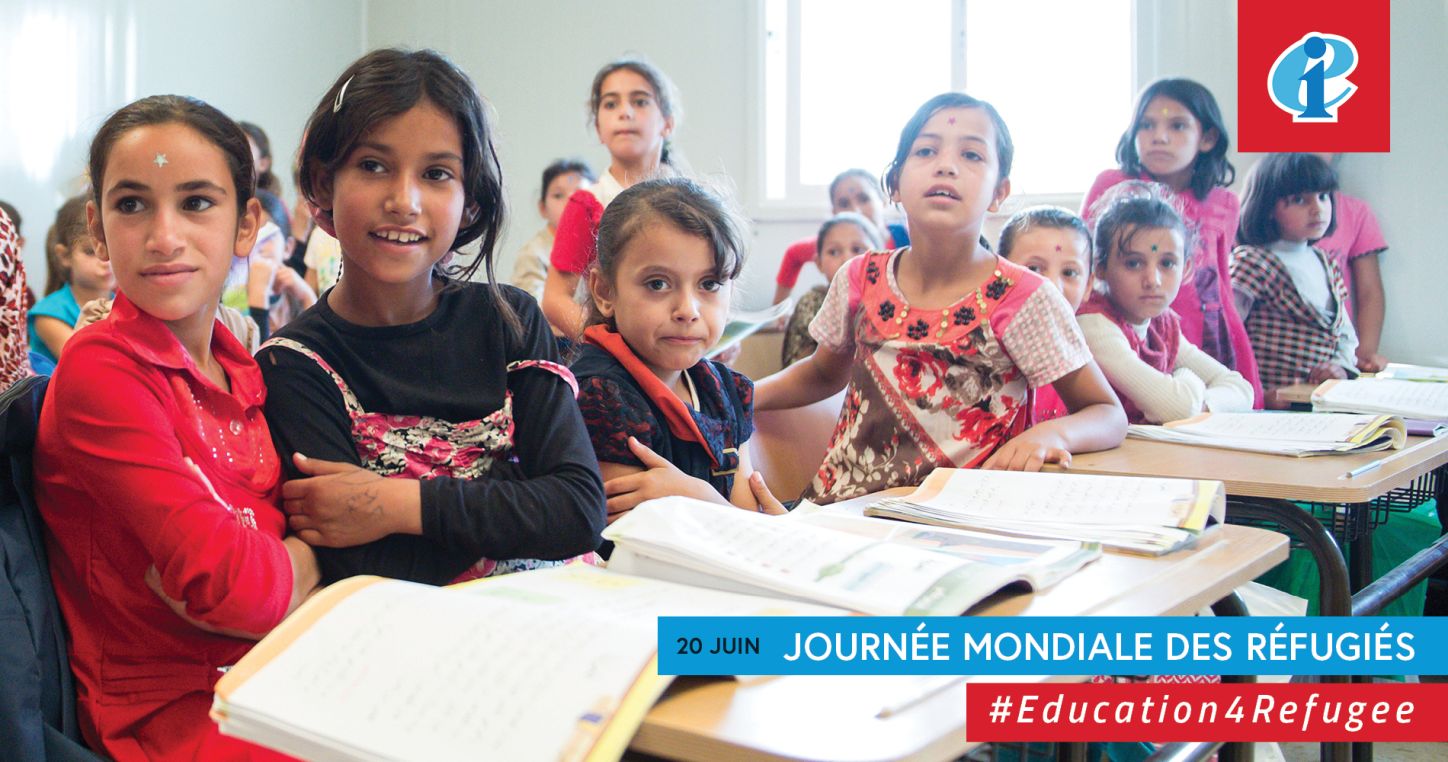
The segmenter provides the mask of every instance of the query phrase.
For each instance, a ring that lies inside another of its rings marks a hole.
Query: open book
[[[790,314],[794,305],[794,299],[787,299],[762,310],[747,312],[737,312],[733,314],[724,329],[718,342],[706,353],[711,358],[743,341],[747,337],[775,323],[783,317]]]
[[[1401,418],[1387,415],[1336,413],[1253,412],[1249,413],[1207,413],[1162,425],[1131,425],[1127,435],[1137,438],[1191,445],[1302,457],[1327,454],[1346,454],[1403,448],[1406,438],[1405,424]]]
[[[1423,383],[1411,380],[1387,378],[1361,378],[1352,380],[1330,380],[1317,387],[1312,394],[1313,409],[1317,411],[1366,413],[1398,415],[1408,418],[1439,420],[1448,419],[1448,383]]]
[[[618,760],[649,709],[671,679],[656,673],[658,615],[826,615],[846,613],[837,609],[718,592],[622,575],[579,564],[490,578],[446,589],[372,577],[352,578],[325,588],[273,631],[217,683],[212,714],[222,732],[307,759],[390,760],[411,759]]]
[[[1190,545],[1206,526],[1209,515],[1221,522],[1225,511],[1225,491],[1221,482],[1213,481],[1054,473],[1031,473],[966,469],[936,469],[919,488],[907,496],[882,500],[866,508],[864,514],[927,524],[964,528],[1015,535],[1095,542],[1116,550],[1157,556]]]
[[[1389,363],[1384,370],[1376,374],[1374,378],[1430,382],[1448,383],[1448,368],[1435,367],[1396,363]]]
[[[1099,547],[1078,542],[1025,542],[1006,537],[947,530],[921,530],[857,516],[837,516],[826,510],[803,516],[775,517],[675,496],[643,503],[603,533],[616,544],[608,566],[610,571],[652,577],[721,590],[810,601],[875,615],[958,615],[1003,588],[1016,583],[1040,590],[1100,556]]]

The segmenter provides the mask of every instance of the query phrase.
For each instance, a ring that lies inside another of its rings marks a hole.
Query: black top
[[[521,336],[513,336],[499,311],[492,290],[484,284],[452,282],[441,291],[437,309],[422,321],[402,326],[366,327],[348,323],[331,310],[325,297],[276,334],[300,342],[321,356],[342,378],[367,412],[435,417],[453,423],[481,419],[503,407],[506,389],[513,393],[515,462],[496,462],[486,478],[474,480],[440,477],[420,480],[422,536],[393,535],[365,545],[343,549],[316,548],[324,582],[359,574],[372,574],[435,584],[449,582],[479,559],[565,559],[596,549],[605,523],[604,495],[596,461],[570,386],[557,374],[534,368],[508,374],[508,363],[532,359],[558,362],[554,340],[536,303],[525,292],[507,285],[500,288],[522,323]],[[268,346],[257,354],[267,387],[266,416],[289,479],[299,477],[290,456],[299,450],[310,457],[361,465],[342,394],[331,377],[313,359],[289,349]]]
[[[698,394],[698,409],[688,410],[707,444],[679,438],[669,429],[659,401],[652,399],[618,360],[600,347],[587,343],[579,345],[572,367],[580,386],[579,402],[598,461],[643,466],[628,448],[627,437],[634,437],[687,474],[710,483],[725,499],[729,498],[738,464],[738,449],[753,433],[752,414],[753,383],[746,377],[721,364],[705,359],[687,371]]]

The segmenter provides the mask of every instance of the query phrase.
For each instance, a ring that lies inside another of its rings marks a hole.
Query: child
[[[1107,196],[1108,202],[1096,221],[1095,261],[1098,287],[1078,313],[1078,320],[1091,352],[1120,399],[1130,423],[1160,423],[1187,418],[1203,411],[1228,412],[1251,410],[1253,389],[1240,374],[1226,368],[1183,337],[1179,319],[1169,306],[1181,286],[1190,237],[1180,216],[1164,199],[1161,190],[1136,182],[1119,185]]]
[[[272,170],[272,155],[269,137],[260,126],[250,122],[240,120],[239,125],[246,134],[253,158],[257,179],[256,190],[276,194],[281,192],[280,182]],[[289,226],[289,220],[276,222],[281,227]]]
[[[1228,188],[1236,174],[1226,156],[1230,139],[1215,98],[1205,87],[1188,79],[1163,79],[1150,84],[1137,99],[1133,120],[1120,139],[1115,155],[1121,167],[1100,173],[1085,198],[1081,213],[1090,223],[1095,217],[1093,206],[1107,189],[1128,179],[1146,179],[1162,183],[1173,191],[1172,203],[1181,210],[1194,243],[1189,261],[1192,274],[1171,306],[1180,318],[1183,336],[1224,365],[1241,373],[1254,386],[1254,406],[1261,406],[1260,387],[1250,341],[1233,304],[1228,272],[1238,215],[1238,199]]]
[[[706,350],[717,342],[727,321],[733,282],[743,268],[744,235],[719,198],[684,178],[666,178],[638,183],[616,197],[603,216],[598,236],[598,255],[589,276],[592,305],[573,368],[580,382],[579,402],[604,479],[611,523],[643,500],[678,494],[770,513],[784,513],[751,466],[746,444],[752,432],[752,382],[722,364],[704,359]]]
[[[68,656],[76,677],[81,730],[92,750],[120,761],[258,758],[275,756],[220,733],[208,716],[214,684],[221,674],[308,595],[318,582],[315,559],[307,545],[287,533],[279,495],[280,467],[261,408],[266,394],[256,364],[227,331],[216,329],[215,311],[230,262],[250,251],[261,211],[252,196],[253,170],[245,136],[237,125],[207,103],[179,96],[152,96],[124,107],[103,123],[91,146],[89,226],[99,257],[110,262],[120,290],[110,316],[74,335],[49,385],[35,444],[35,495],[46,526],[51,575],[71,639]]]
[[[560,159],[549,165],[543,172],[538,210],[546,223],[517,253],[510,282],[541,302],[550,257],[559,221],[570,197],[576,190],[588,188],[598,177],[587,163],[579,159]]]
[[[1357,336],[1346,309],[1346,289],[1336,264],[1323,252],[1310,244],[1334,232],[1333,198],[1338,185],[1334,171],[1317,157],[1307,154],[1267,154],[1249,172],[1237,247],[1233,253],[1230,272],[1238,311],[1244,316],[1270,407],[1287,407],[1274,393],[1281,387],[1304,382],[1315,384],[1333,378],[1356,376]]]
[[[832,213],[853,212],[862,215],[876,228],[876,234],[884,240],[883,249],[892,249],[909,244],[908,234],[904,225],[884,223],[885,202],[882,197],[878,178],[865,169],[847,169],[835,177],[828,188]],[[776,304],[790,296],[805,264],[814,260],[818,251],[816,238],[807,238],[790,245],[786,251],[777,276],[777,287],[774,298]]]
[[[78,195],[62,204],[56,218],[54,254],[64,285],[32,306],[28,318],[30,347],[52,366],[57,362],[66,343],[75,332],[81,305],[95,299],[108,297],[115,284],[110,264],[97,255],[96,246],[86,227],[86,198]]]
[[[1056,286],[1073,312],[1077,311],[1092,287],[1090,234],[1083,220],[1063,207],[1037,206],[1021,210],[1011,217],[1001,231],[998,249],[1001,256],[1010,261],[1028,268]],[[1069,412],[1052,385],[1036,389],[1033,420],[1037,423],[1063,417]]]
[[[993,107],[964,94],[947,93],[928,100],[906,125],[886,178],[892,201],[903,205],[913,241],[909,248],[857,257],[837,275],[810,332],[820,344],[814,355],[760,382],[756,405],[761,410],[796,407],[824,399],[850,385],[828,453],[809,491],[810,499],[830,502],[898,486],[917,485],[933,468],[943,466],[1038,470],[1047,460],[1068,463],[1072,452],[1115,447],[1125,435],[1125,416],[1086,348],[1067,303],[1042,277],[994,255],[979,242],[983,221],[1008,195],[1013,148],[1007,128]],[[1072,413],[1029,429],[1031,390],[1053,383]]]
[[[542,301],[543,311],[558,335],[573,339],[581,332],[584,314],[575,297],[581,278],[596,255],[596,234],[604,208],[623,190],[645,179],[676,174],[671,161],[670,138],[682,114],[678,94],[669,78],[654,65],[635,57],[612,61],[597,72],[591,86],[590,113],[600,141],[608,150],[612,161],[595,186],[571,196],[558,224]]]
[[[884,248],[878,228],[865,217],[855,212],[840,212],[822,225],[815,241],[815,263],[825,277],[828,284],[813,288],[799,299],[786,327],[782,352],[782,364],[786,366],[813,353],[817,344],[808,332],[808,327],[824,301],[829,282],[845,263],[857,256]]]
[[[344,265],[338,283],[309,310],[278,332],[258,354],[269,391],[267,412],[278,447],[290,466],[284,496],[293,527],[317,550],[324,580],[368,573],[436,584],[550,564],[594,551],[604,524],[603,486],[574,397],[573,375],[558,363],[554,341],[535,303],[525,293],[493,281],[493,252],[504,223],[500,170],[482,100],[466,75],[434,51],[375,50],[343,71],[309,119],[302,151],[301,190],[318,209],[317,224],[340,242]],[[480,254],[467,269],[440,269],[455,250],[481,238]],[[489,283],[466,281],[479,264],[485,265]]]
[[[17,381],[32,374],[31,363],[26,331],[21,329],[26,322],[26,285],[18,235],[9,215],[4,209],[0,209],[0,274],[0,328],[0,366],[0,391],[7,389]]]
[[[1346,304],[1359,340],[1356,356],[1358,369],[1363,372],[1378,372],[1385,368],[1387,361],[1378,351],[1380,344],[1385,313],[1385,296],[1379,258],[1388,248],[1371,207],[1364,201],[1339,190],[1335,196],[1334,216],[1335,232],[1315,242],[1315,246],[1328,254],[1338,266],[1346,287],[1347,299]],[[1321,154],[1315,154],[1336,169],[1342,154]]]

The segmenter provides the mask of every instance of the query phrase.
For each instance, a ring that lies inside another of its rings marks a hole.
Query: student
[[[582,330],[584,312],[574,297],[583,276],[596,255],[596,234],[604,208],[623,190],[642,180],[676,174],[669,140],[682,116],[678,93],[666,75],[652,64],[637,58],[623,58],[607,64],[596,73],[590,91],[590,113],[599,139],[610,154],[611,164],[592,188],[573,193],[558,224],[541,306],[556,333],[571,340]]]
[[[6,277],[0,279],[0,343],[0,392],[8,388],[17,381],[32,374],[27,332],[22,328],[26,323],[27,306],[25,277],[16,227],[4,209],[0,209],[0,270]]]
[[[813,353],[817,345],[814,339],[809,335],[808,328],[824,301],[829,283],[844,264],[855,257],[870,252],[884,249],[878,228],[866,218],[856,212],[839,212],[820,227],[814,246],[816,251],[814,262],[826,279],[825,285],[815,287],[800,297],[786,326],[782,351],[782,365],[787,366]]]
[[[1012,216],[1002,228],[998,248],[1001,256],[1040,275],[1058,289],[1074,314],[1092,288],[1090,234],[1084,222],[1077,215],[1061,207],[1037,206],[1021,210]],[[1033,421],[1037,423],[1062,417],[1068,414],[1064,403],[1051,385],[1036,390]]]
[[[560,159],[550,164],[543,172],[538,210],[547,224],[517,251],[510,283],[541,302],[550,257],[559,221],[570,197],[578,189],[587,189],[598,177],[587,163],[579,159]]]
[[[1233,304],[1228,268],[1237,224],[1239,199],[1228,189],[1236,174],[1226,156],[1230,139],[1215,98],[1204,86],[1187,79],[1162,79],[1146,87],[1138,98],[1132,121],[1120,139],[1115,153],[1120,168],[1101,172],[1084,199],[1081,215],[1091,222],[1096,216],[1094,206],[1107,189],[1128,179],[1152,180],[1171,188],[1173,201],[1194,233],[1194,244],[1188,264],[1193,273],[1171,305],[1180,318],[1183,336],[1224,365],[1241,373],[1254,386],[1254,406],[1261,406],[1261,389],[1251,345]]]
[[[219,669],[233,664],[315,588],[318,574],[312,551],[296,537],[286,537],[286,519],[279,506],[280,466],[261,409],[266,393],[256,364],[226,330],[215,330],[215,309],[232,260],[249,252],[261,215],[252,194],[253,170],[244,134],[234,122],[206,103],[179,96],[152,96],[121,108],[102,125],[91,146],[89,171],[94,187],[87,220],[100,257],[111,263],[119,288],[111,316],[76,333],[51,379],[39,423],[35,452],[35,494],[46,527],[51,575],[71,639],[68,656],[76,677],[80,727],[90,748],[115,760],[267,759],[276,755],[221,734],[208,716]]]
[[[1160,423],[1187,418],[1203,411],[1230,412],[1250,410],[1254,393],[1247,381],[1200,350],[1182,336],[1179,319],[1169,306],[1182,283],[1191,238],[1181,217],[1164,199],[1161,187],[1134,182],[1116,186],[1105,198],[1109,201],[1096,220],[1095,261],[1098,287],[1078,312],[1078,320],[1091,352],[1119,398],[1131,423]]]
[[[500,170],[482,100],[465,74],[435,51],[377,50],[364,56],[344,71],[309,118],[302,154],[301,190],[318,209],[317,224],[340,241],[344,266],[338,283],[309,310],[278,332],[257,354],[270,392],[266,411],[290,478],[283,491],[292,527],[316,548],[325,580],[366,573],[438,584],[562,562],[595,550],[605,521],[602,483],[574,397],[574,376],[558,362],[554,340],[532,298],[493,279],[494,250],[504,222]],[[480,239],[480,253],[467,268],[444,268],[453,251]],[[489,283],[467,281],[481,263]]]
[[[886,179],[892,201],[903,205],[911,233],[912,246],[895,252],[871,253],[853,260],[836,277],[810,332],[820,345],[813,355],[758,383],[756,405],[761,410],[796,407],[824,399],[851,385],[826,457],[807,495],[828,502],[899,486],[916,485],[937,466],[1038,470],[1047,461],[1069,463],[1071,453],[1113,447],[1125,434],[1125,416],[1088,352],[1067,303],[1042,277],[994,255],[979,240],[984,219],[1007,197],[1013,147],[1006,126],[992,106],[964,94],[947,93],[928,100],[906,124]],[[1072,414],[1029,428],[1031,390],[1053,383]]]
[[[248,121],[239,121],[239,125],[246,134],[252,155],[257,176],[256,190],[275,195],[281,192],[280,182],[272,170],[272,155],[269,137],[260,126]],[[284,229],[289,226],[289,220],[273,220]]]
[[[1238,311],[1243,315],[1261,373],[1269,407],[1287,407],[1275,394],[1280,387],[1356,376],[1357,335],[1346,309],[1346,289],[1336,263],[1311,243],[1333,233],[1336,175],[1326,163],[1309,154],[1267,154],[1252,168],[1245,188],[1243,212],[1230,272]]]
[[[1363,372],[1378,372],[1385,368],[1387,361],[1379,352],[1385,313],[1385,295],[1379,258],[1388,248],[1375,214],[1367,202],[1339,190],[1335,195],[1334,210],[1335,231],[1314,244],[1328,255],[1338,266],[1346,287],[1347,299],[1346,304],[1359,340],[1356,356],[1358,369]],[[1336,169],[1342,154],[1320,153],[1316,155]]]
[[[882,249],[892,249],[910,244],[905,225],[884,223],[884,203],[878,178],[865,169],[847,169],[835,177],[828,188],[833,215],[851,211],[865,217],[876,229],[876,234],[883,239]],[[805,264],[814,260],[817,253],[817,239],[809,238],[796,242],[787,248],[776,279],[777,287],[773,302],[777,304],[790,296]]]
[[[59,289],[37,302],[29,311],[28,322],[31,351],[41,356],[53,368],[67,342],[75,332],[81,306],[91,300],[108,297],[115,285],[109,262],[101,259],[86,224],[86,198],[78,195],[62,204],[54,224],[54,255],[63,283]]]
[[[598,255],[589,275],[591,307],[573,368],[580,383],[579,403],[604,477],[610,523],[644,500],[671,495],[682,495],[769,513],[785,512],[752,468],[746,444],[752,432],[753,385],[747,377],[703,356],[718,340],[726,323],[735,280],[742,270],[745,243],[740,227],[717,197],[686,178],[665,178],[638,183],[613,199],[599,227]]]

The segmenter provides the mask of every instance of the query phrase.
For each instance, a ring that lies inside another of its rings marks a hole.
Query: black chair
[[[74,686],[67,656],[66,635],[52,586],[42,534],[41,520],[32,491],[32,460],[38,420],[49,377],[24,378],[0,394],[0,492],[0,567],[4,573],[4,584],[0,584],[0,757],[29,760],[99,760],[85,746],[77,726]]]

